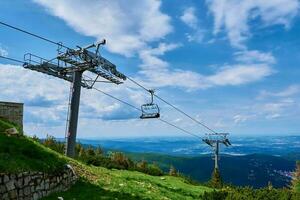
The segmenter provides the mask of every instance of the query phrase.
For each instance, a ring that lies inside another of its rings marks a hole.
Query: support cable
[[[24,64],[24,61],[23,61],[16,59],[4,56],[0,55],[0,59],[1,58],[15,62],[21,63]]]
[[[124,104],[125,104],[130,107],[139,111],[143,111],[141,109],[133,105],[118,98],[103,91],[97,88],[94,87],[92,88],[99,92],[112,98]],[[160,118],[157,119],[161,121],[162,121],[162,122],[184,132],[185,133],[195,137],[202,140],[203,139],[199,136],[195,134],[191,133],[191,132],[184,129],[165,120]]]
[[[61,43],[53,41],[44,37],[38,35],[27,31],[25,30],[12,25],[10,25],[1,21],[0,20],[0,24],[10,28],[24,33],[29,35],[40,39],[53,44],[69,49],[70,49],[70,48],[66,46]]]
[[[210,131],[214,133],[218,133],[217,132],[210,128],[206,125],[198,120],[194,118],[185,112],[181,110],[167,101],[155,94],[153,95],[165,103],[172,107],[176,110],[192,120],[205,128]]]

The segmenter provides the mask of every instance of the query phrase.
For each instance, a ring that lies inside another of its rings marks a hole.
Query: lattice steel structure
[[[61,45],[58,46],[58,55],[54,59],[48,60],[38,56],[29,53],[24,55],[24,62],[25,60],[24,68],[32,70],[56,77],[71,82],[72,84],[70,95],[69,110],[66,131],[66,155],[73,158],[75,154],[75,149],[78,117],[80,98],[81,87],[91,89],[96,82],[107,82],[119,84],[126,80],[126,76],[117,70],[115,65],[100,55],[99,50],[100,46],[106,44],[105,40],[101,41],[101,42],[84,47],[78,47],[75,49],[66,48]],[[96,75],[96,79],[86,78],[82,75],[86,70]],[[101,77],[106,80],[98,80]],[[94,52],[89,49],[95,48]],[[65,48],[65,52],[61,50]]]
[[[228,146],[232,145],[231,144],[228,138],[226,137],[230,134],[228,133],[211,133],[206,135],[206,138],[202,139],[203,141],[211,147],[212,147],[214,154],[215,165],[214,168],[217,169],[219,168],[218,163],[219,158],[220,160],[219,153],[219,148],[220,144],[223,144],[228,147]]]

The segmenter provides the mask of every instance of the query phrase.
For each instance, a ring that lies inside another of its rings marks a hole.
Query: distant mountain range
[[[159,153],[168,155],[185,156],[197,156],[211,153],[210,147],[206,144],[198,139],[186,137],[184,138],[174,138],[167,137],[163,138],[134,138],[112,139],[99,139],[95,140],[79,139],[78,141],[82,143],[97,146],[99,145],[105,148],[112,149],[116,149],[129,152],[152,153]],[[296,152],[300,152],[300,135],[298,136],[279,136],[235,137],[230,137],[232,145],[229,148],[221,147],[221,152],[230,155],[241,155],[256,154],[256,153],[269,155],[282,156]]]

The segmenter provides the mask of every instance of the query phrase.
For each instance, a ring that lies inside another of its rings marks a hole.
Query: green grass
[[[139,172],[122,170],[110,170],[105,168],[99,167],[86,166],[82,164],[73,162],[73,165],[82,178],[79,182],[72,187],[69,191],[55,194],[43,199],[48,200],[57,199],[58,196],[64,197],[64,199],[77,199],[75,200],[88,199],[92,200],[101,199],[167,199],[199,199],[199,196],[205,192],[209,192],[213,190],[203,186],[198,186],[187,184],[183,178],[167,176],[160,177],[147,175]]]
[[[56,171],[60,169],[67,163],[66,159],[55,152],[43,146],[36,142],[31,139],[24,136],[8,136],[4,134],[4,130],[15,126],[7,122],[0,119],[0,172],[9,172],[14,173],[24,171],[35,171],[52,172]]]
[[[295,191],[300,193],[300,181],[295,187]]]
[[[0,119],[0,133],[4,132],[6,129],[13,128],[14,126],[6,120],[5,120],[1,118]]]

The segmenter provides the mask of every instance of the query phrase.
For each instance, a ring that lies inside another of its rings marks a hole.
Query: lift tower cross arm
[[[78,117],[80,100],[81,87],[91,89],[99,77],[101,77],[112,83],[121,84],[126,80],[126,76],[117,70],[115,65],[105,58],[99,53],[99,49],[100,45],[103,45],[107,42],[104,40],[96,44],[93,44],[86,47],[79,47],[75,49],[66,48],[65,52],[61,52],[62,44],[58,49],[58,56],[51,60],[48,60],[32,54],[25,54],[24,59],[25,63],[24,68],[32,70],[56,77],[68,81],[72,83],[70,94],[71,95],[69,105],[68,119],[66,137],[66,155],[73,158],[75,155],[76,133],[77,134]],[[94,73],[97,77],[93,80],[83,78],[83,72],[88,71]],[[96,48],[94,52],[89,49]]]

